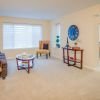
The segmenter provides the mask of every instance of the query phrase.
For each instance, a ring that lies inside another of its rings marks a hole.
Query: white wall
[[[51,25],[52,25],[51,37],[54,37],[52,38],[51,38],[52,50],[52,54],[51,52],[52,56],[53,56],[57,58],[62,59],[62,48],[58,49],[59,48],[55,48],[55,28],[54,28],[56,24],[57,23],[61,23],[61,47],[64,47],[66,44],[67,32],[70,25],[74,24],[78,26],[80,33],[79,32],[79,37],[80,43],[78,45],[82,48],[84,49],[84,66],[88,66],[88,67],[92,68],[96,67],[99,60],[99,53],[98,36],[98,25],[100,22],[100,17],[93,16],[96,14],[100,14],[100,5],[96,5],[91,7],[90,7],[73,13],[68,15],[66,15],[60,18],[53,21],[52,21]],[[70,41],[70,44],[72,47],[74,42],[72,42]]]
[[[24,52],[35,54],[36,50],[35,52],[36,48],[28,49],[19,49],[7,50],[3,50],[3,39],[2,41],[3,37],[3,33],[2,29],[3,31],[2,24],[5,23],[12,23],[25,24],[42,25],[43,29],[43,39],[46,40],[44,39],[49,40],[50,40],[50,22],[47,20],[43,20],[29,19],[22,18],[8,17],[0,17],[0,51],[4,52],[6,54],[7,58],[15,58],[16,54],[18,54]]]

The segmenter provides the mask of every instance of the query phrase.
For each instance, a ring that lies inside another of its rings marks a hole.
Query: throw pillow
[[[48,51],[48,44],[43,44],[43,49],[47,49]]]

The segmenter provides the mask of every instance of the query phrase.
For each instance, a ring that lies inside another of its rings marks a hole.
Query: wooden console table
[[[63,62],[69,65],[68,66],[73,66],[82,69],[83,66],[83,49],[72,49],[72,48],[66,48],[66,47],[63,47]],[[79,55],[80,54],[80,58],[78,60],[77,55]],[[73,57],[71,53],[73,53]],[[72,52],[70,53],[70,52]],[[79,53],[78,53],[79,52]]]

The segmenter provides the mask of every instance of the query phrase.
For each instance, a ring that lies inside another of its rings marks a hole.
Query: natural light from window
[[[33,25],[19,24],[12,24],[7,23],[3,24],[3,49],[12,49],[27,48],[37,48],[39,45],[39,40],[42,40],[42,26],[40,25]]]

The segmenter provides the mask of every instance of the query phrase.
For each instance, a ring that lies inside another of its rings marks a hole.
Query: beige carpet
[[[8,63],[8,77],[4,80],[0,79],[0,100],[100,100],[100,72],[97,72],[86,69],[81,70],[73,67],[69,67],[61,61],[56,59],[47,59],[43,58],[41,59],[37,59],[36,58],[34,67],[31,71],[29,75],[25,70],[18,71],[16,68],[16,64],[15,60],[9,60]]]

